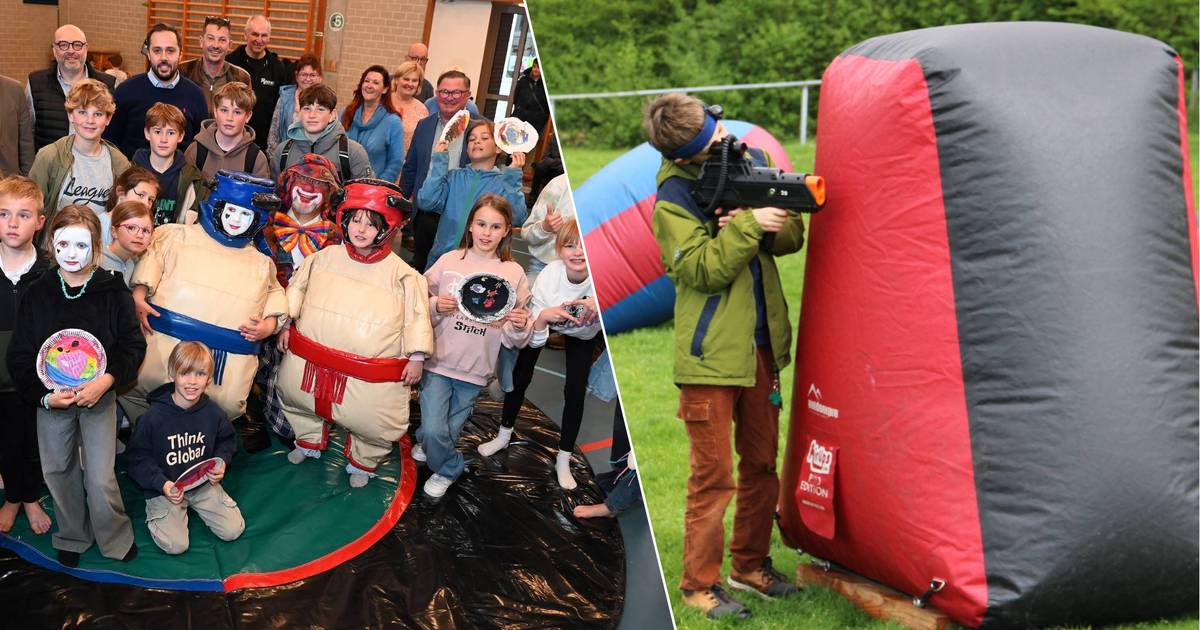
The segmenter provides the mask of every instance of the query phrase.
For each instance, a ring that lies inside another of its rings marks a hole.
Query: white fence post
[[[801,116],[800,125],[800,141],[802,145],[807,144],[807,130],[808,108],[809,86],[805,85],[802,91]]]

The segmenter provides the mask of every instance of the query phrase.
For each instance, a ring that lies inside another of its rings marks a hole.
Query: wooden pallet
[[[913,630],[947,630],[956,627],[947,615],[931,606],[919,608],[914,605],[911,597],[865,578],[836,568],[825,570],[816,565],[803,563],[797,567],[797,583],[804,585],[818,584],[830,588],[872,617],[902,625]]]

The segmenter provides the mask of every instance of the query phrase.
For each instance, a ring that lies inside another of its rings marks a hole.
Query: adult
[[[0,75],[0,178],[12,175],[27,175],[35,157],[32,118],[32,110],[25,96],[21,83],[14,79]]]
[[[523,71],[516,84],[513,97],[514,105],[511,115],[528,123],[536,129],[540,137],[546,137],[545,129],[550,113],[548,101],[538,59],[534,58],[530,67]]]
[[[285,63],[279,56],[268,48],[271,35],[271,25],[266,16],[259,14],[248,18],[244,31],[246,43],[236,49],[227,57],[227,61],[236,65],[248,72],[252,80],[251,85],[255,92],[256,102],[249,125],[255,130],[255,141],[261,148],[266,149],[270,130],[271,118],[278,100],[280,88],[291,81],[291,76]]]
[[[182,140],[182,146],[188,146],[200,128],[201,122],[208,117],[208,104],[203,90],[189,79],[180,74],[181,39],[179,31],[175,27],[157,22],[149,31],[143,45],[143,52],[150,63],[150,71],[134,76],[123,82],[115,89],[116,112],[103,137],[117,145],[125,155],[134,155],[138,149],[149,148],[149,142],[144,132],[144,122],[147,111],[156,103],[161,102],[176,106],[183,112],[187,125]]]
[[[430,112],[419,97],[418,93],[424,80],[422,67],[417,62],[406,61],[397,68],[392,78],[392,89],[390,95],[393,108],[400,116],[404,131],[404,153],[406,156],[417,125],[420,120],[428,116]]]
[[[64,107],[65,97],[78,81],[85,78],[93,78],[99,80],[111,90],[115,88],[115,78],[100,72],[87,63],[88,46],[85,34],[76,26],[68,24],[56,29],[51,45],[54,63],[48,68],[30,73],[25,87],[26,95],[33,117],[34,152],[74,132]]]
[[[420,83],[420,88],[416,96],[416,98],[423,102],[434,96],[434,90],[432,85],[424,76],[429,58],[428,48],[423,42],[414,42],[410,46],[406,55],[406,61],[418,64],[422,75]]]
[[[412,200],[431,170],[433,149],[440,139],[446,122],[458,112],[465,108],[470,99],[470,78],[459,70],[449,70],[440,75],[437,82],[438,111],[418,122],[402,169],[400,183],[402,194]],[[440,215],[435,212],[422,211],[418,204],[414,204],[416,215],[413,222],[414,250],[412,266],[417,269],[426,269],[428,255],[432,247]],[[467,164],[467,153],[465,149],[465,134],[460,134],[448,146],[448,169],[455,169]]]
[[[404,130],[399,114],[393,108],[390,96],[390,79],[386,68],[380,65],[372,65],[363,72],[350,103],[345,109],[342,116],[342,124],[349,138],[361,144],[366,150],[373,170],[378,178],[391,182],[396,181],[403,163],[404,153]]]
[[[267,149],[268,154],[272,154],[278,144],[287,140],[287,130],[295,118],[295,114],[298,109],[298,98],[300,91],[313,85],[323,82],[323,70],[320,62],[314,55],[306,53],[294,62],[294,84],[286,85],[280,88],[279,95],[271,120]]]
[[[209,16],[204,19],[203,31],[199,39],[202,56],[180,64],[180,73],[204,89],[210,113],[215,113],[213,94],[217,88],[227,83],[238,82],[251,85],[251,77],[247,71],[227,61],[226,57],[230,52],[230,22],[227,18],[218,16]]]

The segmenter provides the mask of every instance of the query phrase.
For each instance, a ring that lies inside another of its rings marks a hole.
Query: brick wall
[[[423,37],[427,0],[347,0],[346,21],[342,34],[342,44],[334,84],[341,105],[348,102],[363,70],[373,64],[380,64],[392,71],[403,61],[409,45]],[[326,58],[331,58],[333,51],[327,51]]]
[[[63,7],[63,23],[71,23],[82,29],[87,36],[90,50],[119,51],[123,58],[122,69],[131,76],[146,71],[146,62],[140,51],[147,29],[147,10],[142,0],[103,0],[104,11],[96,11],[97,0],[59,0]]]
[[[20,0],[0,0],[0,14],[4,19],[0,20],[0,73],[23,82],[31,71],[46,67],[51,59],[50,46],[51,35],[58,26],[58,6],[26,5]]]

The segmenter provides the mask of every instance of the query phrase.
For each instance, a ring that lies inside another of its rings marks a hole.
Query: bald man
[[[80,79],[89,78],[101,81],[112,92],[116,81],[113,76],[96,70],[86,62],[88,51],[87,39],[83,31],[74,25],[66,24],[55,30],[50,46],[54,61],[51,67],[29,73],[25,88],[26,97],[33,115],[33,123],[35,151],[74,132],[65,110],[65,97]]]
[[[423,42],[416,42],[411,44],[406,55],[406,60],[420,64],[422,76],[426,73],[426,67],[429,59],[428,54],[428,48]],[[425,101],[434,96],[434,91],[431,82],[423,76],[421,88],[416,97],[420,101]]]
[[[269,49],[271,33],[271,24],[263,14],[251,16],[247,21],[244,30],[245,42],[226,58],[226,61],[246,70],[250,75],[256,98],[256,102],[249,125],[255,132],[255,142],[265,151],[270,133],[270,125],[278,97],[280,87],[292,82],[293,78],[285,62],[275,53]]]

